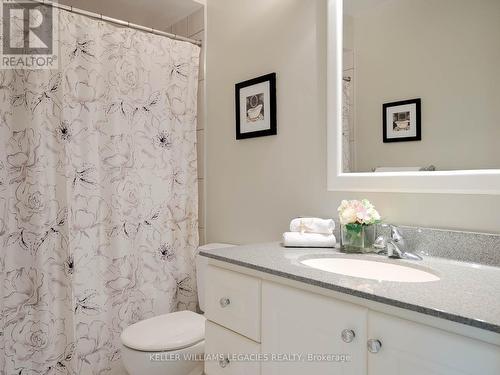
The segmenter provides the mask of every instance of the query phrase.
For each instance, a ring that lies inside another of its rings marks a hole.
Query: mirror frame
[[[328,170],[327,185],[329,191],[397,192],[409,193],[488,194],[493,195],[500,194],[500,169],[443,171],[427,172],[394,172],[372,173],[343,173],[342,168],[342,112],[343,26],[343,0],[327,0],[327,124],[327,166]]]

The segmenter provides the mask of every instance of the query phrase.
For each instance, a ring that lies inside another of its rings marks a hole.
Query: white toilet
[[[129,375],[202,375],[204,364],[202,359],[205,347],[205,316],[189,311],[181,311],[158,316],[138,322],[126,328],[121,334],[122,348],[122,362]],[[196,265],[199,305],[201,310],[204,311],[204,280],[207,258],[196,256]],[[199,250],[207,250],[225,247],[231,247],[235,245],[213,243],[199,247]]]

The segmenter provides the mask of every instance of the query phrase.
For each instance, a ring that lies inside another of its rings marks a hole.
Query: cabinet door
[[[382,345],[378,353],[368,353],[368,375],[500,375],[500,347],[440,330],[435,328],[370,311],[368,322],[368,338],[380,341]]]
[[[206,327],[206,341],[205,352],[206,356],[205,367],[205,375],[260,375],[260,345],[255,342],[211,322],[207,320]]]
[[[302,375],[306,374],[323,375],[366,375],[366,329],[367,309],[331,299],[323,296],[268,282],[262,282],[262,353],[268,356],[267,360],[262,363],[262,375]],[[341,336],[343,330],[351,330],[356,334],[351,343],[344,342]],[[347,361],[342,362],[336,355],[348,356]],[[330,358],[324,357],[330,354]]]
[[[213,266],[208,266],[206,274],[206,286],[205,293],[206,309],[205,314],[206,318],[220,325],[230,329],[255,341],[260,341],[260,335],[261,329],[260,325],[261,305],[261,282],[259,279]]]

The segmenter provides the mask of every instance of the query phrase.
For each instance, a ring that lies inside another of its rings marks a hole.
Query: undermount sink
[[[342,275],[382,281],[403,282],[413,282],[415,283],[437,281],[441,279],[434,274],[418,268],[404,265],[400,265],[376,261],[358,259],[332,258],[314,258],[304,260],[300,262],[304,265],[324,271]]]

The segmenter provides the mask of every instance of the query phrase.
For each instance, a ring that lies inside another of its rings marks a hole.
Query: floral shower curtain
[[[141,319],[180,309],[196,309],[194,254],[198,243],[197,208],[196,115],[199,49],[194,45],[60,11],[59,16],[60,69],[56,71],[2,70],[0,77],[0,374],[122,374],[119,336],[125,327]]]

